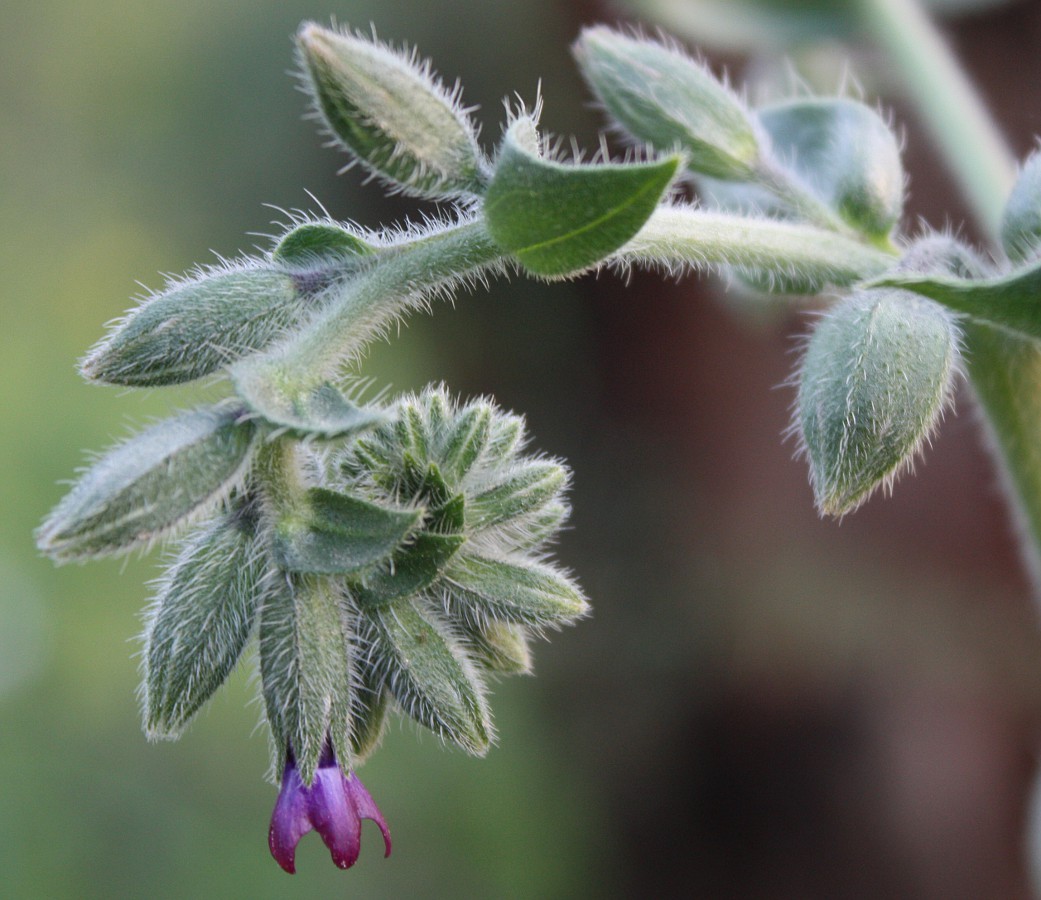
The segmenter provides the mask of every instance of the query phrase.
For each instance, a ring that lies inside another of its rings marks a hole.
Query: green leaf
[[[328,734],[338,760],[350,761],[352,686],[349,672],[352,629],[339,603],[334,581],[312,576],[287,576],[276,580],[262,610],[259,639],[262,692],[276,747],[282,755],[291,747],[305,785],[313,783],[319,759]]]
[[[290,572],[332,574],[355,572],[390,557],[422,519],[422,510],[391,509],[348,495],[321,488],[311,488],[306,492],[302,506],[277,524],[274,542],[274,550],[280,566]]]
[[[507,133],[485,201],[484,208],[490,234],[499,246],[515,256],[527,270],[537,275],[556,277],[576,274],[601,262],[635,235],[651,215],[679,168],[680,157],[672,156],[656,162],[622,165],[566,165],[542,159],[525,149],[520,135],[534,127],[529,119],[517,119]]]
[[[309,266],[319,262],[346,261],[375,254],[376,248],[362,240],[359,236],[338,225],[327,223],[308,222],[294,228],[285,235],[272,252],[272,260],[291,266]]]
[[[386,682],[404,712],[437,734],[475,755],[485,755],[494,736],[490,716],[477,672],[454,640],[446,637],[446,626],[429,612],[421,611],[408,600],[364,614],[373,627],[375,642],[372,652],[373,658],[384,671]]]
[[[267,348],[311,309],[302,286],[292,274],[275,267],[242,267],[202,273],[192,279],[174,283],[166,290],[151,297],[116,324],[112,332],[89,352],[81,364],[81,373],[87,379],[104,383],[132,386],[156,386],[183,383],[215,373],[239,359]]]
[[[315,105],[331,135],[370,171],[413,194],[434,199],[480,192],[483,184],[482,157],[476,141],[475,130],[457,97],[449,93],[431,77],[428,68],[379,44],[345,32],[334,31],[306,22],[298,33],[298,46]]]
[[[352,436],[372,428],[384,421],[384,414],[374,407],[359,407],[352,403],[334,386],[327,382],[315,385],[302,385],[281,377],[263,358],[256,365],[249,361],[232,368],[232,380],[237,394],[250,410],[275,428],[282,428],[299,437],[315,437],[324,439]]]
[[[266,591],[269,560],[258,545],[251,511],[240,507],[227,514],[222,514],[191,533],[181,547],[175,562],[165,573],[149,615],[145,639],[145,724],[150,737],[177,737],[194,715],[225,681],[243,652]]]
[[[926,297],[950,309],[984,323],[1036,340],[1041,340],[1041,260],[1000,277],[974,280],[964,279],[957,276],[895,273],[873,281],[872,286],[895,287]]]
[[[388,563],[364,574],[352,592],[360,608],[370,608],[387,605],[402,598],[413,597],[432,585],[449,562],[465,542],[465,537],[457,534],[439,534],[423,532],[407,545],[395,551]]]
[[[958,336],[950,316],[940,307],[909,292],[887,288],[861,291],[840,301],[819,323],[810,340],[801,366],[796,418],[810,463],[810,478],[820,512],[838,516],[854,510],[879,485],[888,485],[900,470],[908,464],[933,429],[947,399],[955,362]]]
[[[472,497],[467,504],[467,522],[470,527],[478,529],[494,526],[539,510],[559,496],[567,485],[567,470],[557,463],[530,463],[503,480]]]
[[[486,406],[473,406],[463,412],[457,417],[454,427],[447,437],[441,455],[442,465],[447,477],[456,480],[463,478],[473,467],[488,443],[493,412]]]
[[[231,401],[199,409],[161,421],[111,450],[86,471],[40,527],[36,535],[38,548],[58,562],[122,553],[163,536],[178,525],[218,503],[243,476],[251,456],[255,435],[253,423],[242,421],[242,406]]]
[[[572,49],[583,74],[610,116],[624,127],[630,134],[660,151],[683,150],[689,169],[722,179],[746,180],[753,174],[759,155],[759,143],[751,115],[738,96],[712,75],[707,69],[677,48],[644,38],[629,36],[600,25],[585,29]]]
[[[511,623],[538,627],[555,626],[571,622],[587,614],[589,607],[581,592],[575,584],[551,566],[531,561],[511,562],[468,554],[457,556],[444,571],[444,578],[454,596],[462,605],[471,609],[476,620],[487,617]]]

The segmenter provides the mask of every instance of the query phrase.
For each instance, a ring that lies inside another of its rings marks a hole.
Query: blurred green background
[[[374,227],[417,212],[415,203],[383,196],[320,143],[291,77],[291,36],[302,18],[376,26],[381,38],[418,44],[449,83],[460,77],[490,145],[498,138],[504,97],[545,93],[544,127],[594,147],[598,122],[567,54],[581,23],[612,18],[597,3],[391,0],[187,0],[174,4],[92,0],[7,0],[0,12],[0,403],[0,895],[13,898],[374,896],[379,897],[1027,897],[1020,842],[1041,698],[1041,644],[992,476],[964,396],[916,476],[839,525],[816,521],[802,465],[781,440],[791,393],[782,391],[801,318],[728,309],[715,282],[603,277],[559,286],[507,281],[416,319],[390,344],[374,348],[364,372],[399,391],[442,379],[463,395],[487,393],[528,417],[537,449],[567,458],[575,469],[574,523],[558,549],[594,601],[595,617],[537,647],[537,678],[500,682],[492,698],[502,745],[477,762],[408,727],[395,727],[361,775],[392,826],[395,855],[382,862],[375,827],[367,824],[360,863],[347,874],[334,869],[316,837],[303,840],[294,879],[281,873],[265,848],[275,789],[264,781],[268,753],[248,661],[179,743],[148,745],[138,728],[136,634],[158,556],[59,568],[37,557],[30,534],[90,450],[99,450],[150,418],[195,401],[198,389],[130,392],[82,384],[74,364],[140,288],[220,255],[264,246],[281,209],[318,209]],[[1037,5],[1016,4],[963,22],[954,33],[1022,153],[1040,126]],[[906,131],[914,215],[958,221],[960,209],[913,121]]]

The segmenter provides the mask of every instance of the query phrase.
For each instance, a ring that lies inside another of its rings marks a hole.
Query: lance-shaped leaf
[[[239,507],[210,521],[188,536],[169,570],[164,574],[151,611],[145,637],[145,728],[152,738],[176,737],[231,673],[249,637],[265,593],[269,572],[269,559],[257,542],[254,515],[248,507]]]
[[[907,465],[931,432],[947,400],[957,353],[957,333],[950,316],[940,307],[911,293],[890,289],[863,290],[841,301],[820,321],[809,342],[801,367],[797,406],[797,423],[810,464],[810,477],[819,511],[824,514],[841,515],[854,509],[879,485],[886,485]]]
[[[393,509],[323,488],[310,488],[300,503],[277,524],[274,539],[274,551],[280,567],[291,572],[325,574],[334,574],[354,572],[390,557],[422,520],[423,510]]]
[[[466,507],[467,524],[476,529],[495,526],[516,518],[536,512],[560,496],[567,486],[567,470],[557,463],[540,462],[523,466],[492,486],[478,493],[469,500]]]
[[[950,275],[895,273],[876,280],[871,284],[899,288],[928,298],[950,309],[979,321],[1034,340],[1041,340],[1041,259],[1023,268],[999,277],[973,280]]]
[[[276,747],[280,755],[278,769],[284,765],[286,749],[291,747],[304,783],[310,785],[313,781],[323,747],[328,735],[337,758],[347,765],[351,750],[352,685],[349,671],[352,629],[338,598],[335,582],[321,577],[288,575],[274,580],[262,610],[259,637],[262,692]]]
[[[485,200],[485,214],[491,236],[502,249],[514,255],[527,270],[536,275],[558,277],[575,274],[598,264],[637,234],[652,213],[677,172],[681,158],[675,155],[655,162],[623,165],[565,165],[538,157],[529,149],[534,125],[529,118],[519,118],[507,132]]]
[[[463,625],[471,657],[479,664],[491,672],[499,674],[531,674],[533,664],[531,651],[528,640],[529,636],[524,627],[492,620],[479,625]]]
[[[585,30],[572,48],[583,74],[608,113],[634,137],[662,151],[681,149],[687,156],[688,168],[716,178],[742,180],[750,178],[759,157],[759,143],[753,118],[741,100],[706,69],[678,48],[647,39],[628,36],[600,25]]]
[[[307,23],[300,29],[298,44],[309,88],[316,107],[331,135],[369,170],[410,193],[434,199],[480,192],[482,185],[482,159],[473,126],[455,94],[447,92],[431,75],[429,67],[375,42]]]
[[[219,502],[242,477],[248,464],[255,435],[254,425],[242,419],[241,405],[227,401],[216,406],[197,409],[159,422],[111,450],[86,471],[36,532],[38,547],[58,562],[121,553],[159,538],[184,521]]]
[[[333,385],[327,382],[316,384],[299,384],[289,378],[279,377],[279,373],[273,370],[264,356],[259,361],[247,360],[232,368],[232,380],[237,394],[250,411],[275,427],[285,429],[297,436],[325,439],[355,435],[371,428],[383,421],[383,413],[372,407],[360,407],[352,403]]]
[[[904,197],[904,174],[898,141],[892,131],[874,110],[862,103],[842,98],[816,99],[790,101],[759,110],[758,117],[770,137],[773,155],[782,163],[791,167],[811,190],[849,224],[866,235],[882,238],[888,235],[902,213]]]
[[[334,223],[318,222],[307,222],[295,227],[283,236],[272,252],[272,260],[291,266],[307,266],[336,260],[351,261],[374,255],[377,249],[364,241],[361,237]]]
[[[421,724],[473,754],[483,756],[495,736],[479,676],[455,639],[448,636],[445,624],[428,611],[420,611],[409,599],[365,613],[363,617],[371,624],[375,644],[370,652],[403,711]]]
[[[448,478],[458,480],[466,476],[478,460],[489,441],[492,414],[489,407],[482,405],[477,405],[466,410],[457,417],[453,428],[446,436],[441,453],[442,468]]]
[[[589,607],[581,592],[573,582],[551,566],[529,560],[513,562],[466,553],[452,560],[446,568],[443,577],[453,599],[469,610],[476,621],[490,618],[512,623],[537,627],[556,626],[572,622],[588,613]]]
[[[395,552],[388,561],[363,576],[351,591],[360,607],[367,608],[385,606],[397,600],[415,596],[431,585],[439,576],[449,562],[466,541],[462,535],[424,532],[415,537],[413,541]]]
[[[255,265],[206,271],[188,280],[174,283],[166,290],[151,297],[116,324],[111,333],[91,350],[80,365],[83,376],[91,380],[130,386],[157,386],[186,382],[212,374],[243,357],[261,351],[286,332],[308,310],[307,295],[301,282],[282,267]]]

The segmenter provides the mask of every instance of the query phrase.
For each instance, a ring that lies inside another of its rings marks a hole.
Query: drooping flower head
[[[362,819],[370,819],[377,824],[383,835],[386,857],[392,852],[389,830],[381,812],[355,773],[342,771],[331,748],[325,745],[313,784],[309,787],[304,784],[291,751],[287,755],[280,793],[272,816],[269,834],[269,845],[273,857],[286,872],[295,874],[295,849],[301,837],[313,828],[318,832],[329,849],[334,863],[345,870],[357,861],[360,849]]]

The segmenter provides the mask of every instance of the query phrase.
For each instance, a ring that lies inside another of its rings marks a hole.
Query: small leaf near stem
[[[535,127],[528,118],[517,119],[506,135],[485,200],[484,212],[491,237],[506,251],[515,256],[529,273],[547,277],[561,277],[577,274],[597,264],[633,237],[651,214],[678,171],[681,157],[673,156],[651,163],[616,165],[566,165],[543,159],[530,151],[521,136]]]

